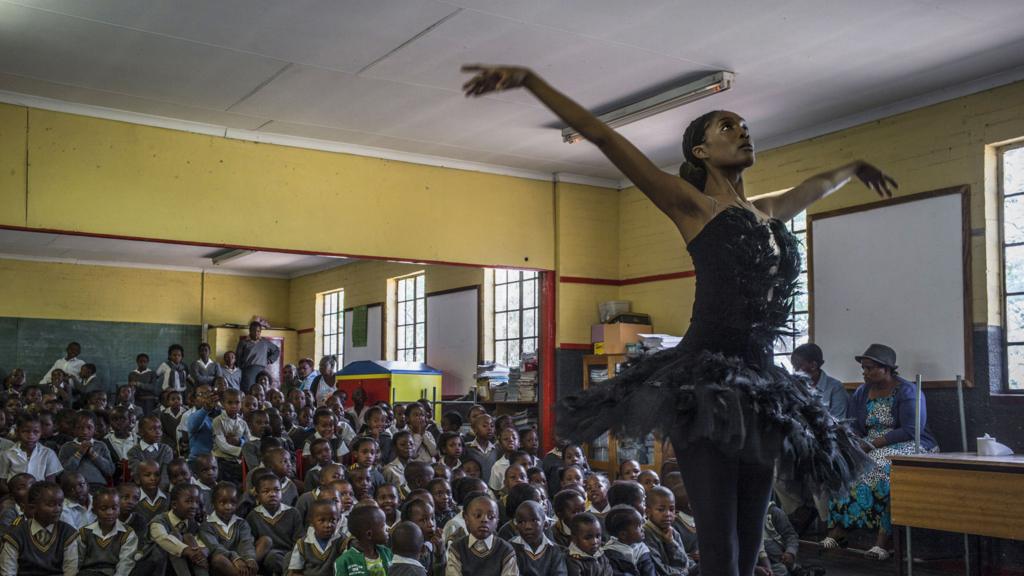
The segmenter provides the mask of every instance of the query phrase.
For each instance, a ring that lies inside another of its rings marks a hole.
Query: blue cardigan
[[[895,392],[896,399],[894,408],[895,428],[885,434],[886,441],[891,444],[907,441],[913,442],[915,437],[915,384],[897,376],[899,383]],[[849,412],[854,430],[863,437],[867,436],[866,421],[870,387],[866,384],[861,384],[853,394],[849,407]],[[922,426],[921,435],[921,450],[930,450],[937,446],[937,442],[927,427],[927,414],[925,396],[922,391],[921,400],[920,422]]]

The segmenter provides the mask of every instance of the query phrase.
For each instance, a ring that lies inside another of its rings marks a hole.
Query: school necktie
[[[486,543],[482,540],[477,540],[472,547],[475,552],[479,554],[485,554],[488,549]]]
[[[44,529],[37,531],[37,539],[40,543],[40,544],[44,546],[48,545],[52,537],[49,531],[44,528]]]

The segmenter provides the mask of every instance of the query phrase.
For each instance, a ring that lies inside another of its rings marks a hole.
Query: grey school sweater
[[[65,470],[80,472],[88,484],[106,484],[108,478],[114,474],[114,464],[108,449],[102,440],[93,440],[88,456],[79,453],[80,443],[76,440],[66,443],[61,447],[58,458]]]
[[[222,555],[232,562],[239,558],[244,560],[255,559],[254,539],[249,524],[241,518],[234,516],[227,527],[219,519],[215,514],[211,513],[199,529],[199,536],[210,551],[212,555]]]
[[[258,506],[249,513],[246,519],[251,529],[254,541],[263,536],[268,536],[272,543],[272,549],[285,553],[291,551],[296,541],[303,537],[305,530],[304,523],[297,510],[281,503],[281,507],[276,515],[271,515],[262,505]]]
[[[118,567],[122,550],[131,555],[129,562],[134,566],[134,555],[138,548],[138,538],[133,529],[118,522],[112,535],[104,540],[94,532],[93,527],[99,525],[95,523],[82,528],[79,532],[79,571],[77,576],[113,576]]]

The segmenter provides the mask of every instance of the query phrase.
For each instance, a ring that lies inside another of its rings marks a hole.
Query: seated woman
[[[888,549],[892,531],[889,494],[890,457],[915,453],[915,385],[898,376],[895,353],[890,347],[873,343],[863,355],[855,357],[862,367],[864,382],[852,395],[849,412],[854,430],[860,435],[864,443],[863,448],[874,461],[874,467],[859,478],[849,491],[833,498],[829,505],[829,535],[821,543],[826,550],[846,546],[845,533],[852,528],[867,528],[877,530],[876,544],[866,553],[869,557],[881,560],[889,559]],[[920,414],[920,452],[937,452],[938,448],[934,436],[928,431],[924,393],[921,393]]]

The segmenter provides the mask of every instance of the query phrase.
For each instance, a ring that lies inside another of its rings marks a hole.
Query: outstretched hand
[[[893,195],[893,189],[898,189],[898,183],[891,177],[884,173],[876,167],[866,162],[862,161],[856,171],[856,175],[865,185],[873,190],[880,196],[884,198],[891,198]]]
[[[462,66],[461,71],[476,74],[462,86],[465,96],[480,96],[493,92],[497,92],[521,87],[531,72],[528,68],[509,66],[491,66],[475,64]]]

